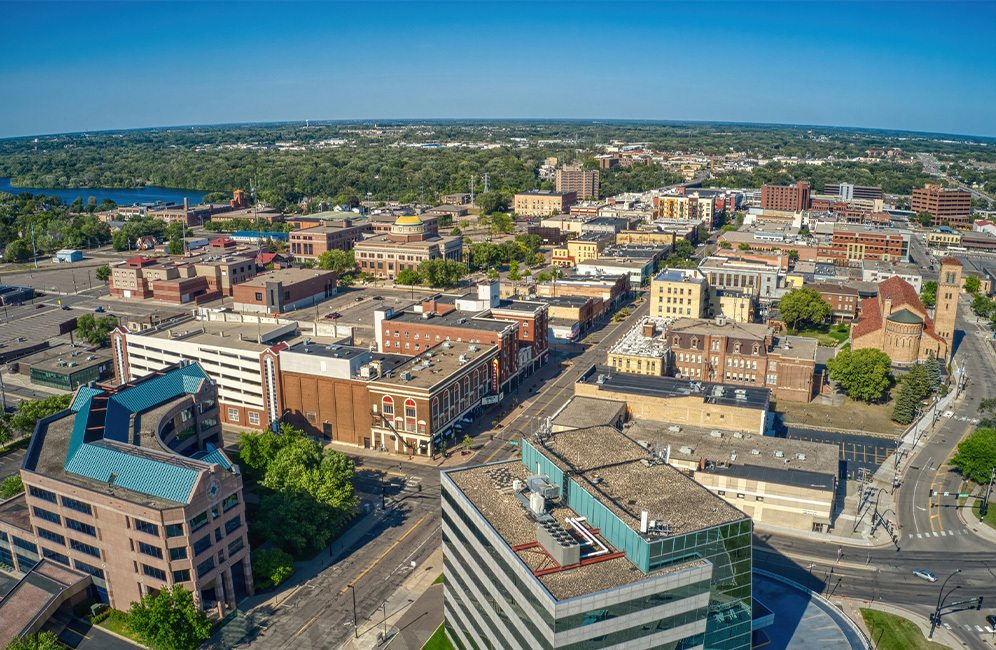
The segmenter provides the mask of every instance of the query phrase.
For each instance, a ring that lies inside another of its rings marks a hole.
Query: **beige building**
[[[200,366],[183,362],[119,386],[100,385],[79,387],[69,409],[39,421],[21,472],[27,493],[16,498],[22,506],[20,515],[6,507],[0,519],[0,558],[23,574],[42,557],[88,577],[92,584],[86,594],[117,609],[127,610],[131,602],[178,584],[191,591],[198,607],[222,615],[253,589],[241,474],[222,450],[216,386]]]
[[[532,190],[515,194],[514,199],[514,211],[518,216],[535,217],[546,217],[559,214],[568,214],[571,205],[577,202],[578,196],[576,192],[570,191],[565,192],[544,190]]]
[[[657,209],[657,218],[687,220],[702,222],[710,227],[715,217],[715,198],[702,196],[694,192],[686,195],[667,195],[654,198]]]
[[[719,384],[666,377],[654,377],[621,372],[606,366],[591,366],[574,385],[575,395],[603,400],[625,401],[627,405],[627,418],[657,420],[664,418],[675,424],[727,431],[736,431],[764,435],[771,392],[765,388],[725,386]]]
[[[952,246],[960,246],[962,238],[962,232],[946,227],[941,227],[926,234],[926,243],[928,247],[946,248]]]
[[[753,323],[755,314],[755,302],[753,296],[748,293],[727,289],[716,289],[709,292],[707,317],[724,316],[733,321],[741,323]]]
[[[627,435],[634,439],[647,441],[663,450],[671,465],[688,475],[715,494],[752,517],[759,527],[769,524],[787,527],[806,532],[824,532],[833,524],[840,449],[835,445],[763,436],[744,432],[733,432],[674,426],[666,423],[637,420],[628,428]]]
[[[649,230],[625,230],[616,234],[616,245],[633,243],[640,244],[668,244],[673,248],[678,237],[675,231]]]
[[[612,237],[609,233],[589,232],[566,242],[565,246],[555,248],[551,255],[551,261],[556,266],[572,267],[582,262],[597,258],[612,241]]]
[[[668,371],[670,350],[665,341],[665,330],[670,320],[649,318],[643,319],[640,323],[625,333],[607,352],[607,364],[620,372],[657,376],[664,376]]]
[[[575,192],[579,199],[598,198],[600,173],[598,169],[590,170],[585,170],[582,165],[565,165],[556,172],[556,192]]]
[[[410,215],[398,217],[392,226],[389,234],[377,235],[353,244],[356,265],[360,271],[382,278],[394,279],[402,270],[416,270],[421,262],[433,259],[441,259],[459,262],[462,256],[462,239],[458,237],[445,237],[429,234],[425,225],[419,216]]]
[[[651,315],[660,318],[669,318],[684,317],[699,318],[705,315],[710,293],[708,284],[702,274],[695,270],[666,269],[651,280]]]

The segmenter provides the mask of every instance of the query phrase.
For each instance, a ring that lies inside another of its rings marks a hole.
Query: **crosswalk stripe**
[[[909,539],[913,539],[914,535],[912,534],[910,534],[908,535]]]
[[[917,539],[922,539],[922,534],[918,533],[916,535]]]
[[[939,536],[937,531],[933,531],[933,535],[934,537],[938,537]]]
[[[982,632],[983,630],[979,625],[975,625],[975,628],[977,632]]]

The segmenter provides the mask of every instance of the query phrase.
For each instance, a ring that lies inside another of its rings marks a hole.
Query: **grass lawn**
[[[423,646],[421,650],[455,650],[454,647],[446,636],[444,629],[444,626],[441,625]]]
[[[811,325],[798,331],[798,333],[792,335],[803,337],[816,338],[820,346],[834,347],[839,344],[844,342],[849,338],[850,325],[842,323],[834,325]]]
[[[983,522],[992,528],[996,528],[996,504],[990,503],[988,510]],[[981,503],[982,503],[981,499],[975,499],[972,508],[973,516],[975,521],[978,521],[980,516]]]
[[[140,643],[139,637],[130,630],[127,621],[127,615],[123,612],[115,610],[103,621],[97,624],[99,626]]]
[[[444,582],[444,574],[441,573],[433,582],[432,584],[440,584]]]
[[[946,646],[927,640],[917,625],[892,614],[870,609],[862,608],[861,613],[866,625],[872,633],[873,643],[879,650],[946,650]]]

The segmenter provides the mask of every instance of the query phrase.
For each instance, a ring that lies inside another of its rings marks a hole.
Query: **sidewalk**
[[[930,630],[930,623],[927,618],[904,608],[877,601],[873,602],[857,599],[830,599],[837,606],[853,621],[859,626],[869,639],[873,638],[865,623],[860,611],[861,608],[870,608],[899,616],[916,624],[926,637]],[[932,641],[936,642],[954,649],[963,647],[963,643],[942,625],[935,629]]]
[[[386,646],[394,650],[419,650],[443,622],[443,584],[433,584],[443,570],[443,558],[442,547],[438,547],[421,567],[416,567],[415,571],[395,592],[386,603],[387,618],[385,622],[382,609],[372,619],[360,624],[358,628],[358,638],[351,639],[341,646],[341,650],[370,650]],[[383,644],[385,626],[387,631],[388,644]]]

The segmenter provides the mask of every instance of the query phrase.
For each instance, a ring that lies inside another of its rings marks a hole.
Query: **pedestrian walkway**
[[[382,614],[359,625],[356,637],[342,645],[340,650],[371,650],[375,648],[386,647],[392,650],[419,650],[443,622],[443,584],[432,584],[443,571],[442,548],[438,547],[429,557],[395,592],[386,603],[386,620]],[[383,644],[385,637],[389,643]]]
[[[833,603],[839,607],[850,619],[858,624],[865,635],[871,639],[871,635],[860,612],[861,608],[869,608],[895,615],[912,622],[917,625],[926,637],[930,630],[930,623],[927,618],[904,608],[879,601],[872,602],[858,599],[832,599]],[[933,641],[947,646],[951,648],[961,648],[964,644],[950,631],[942,625],[934,629]]]

